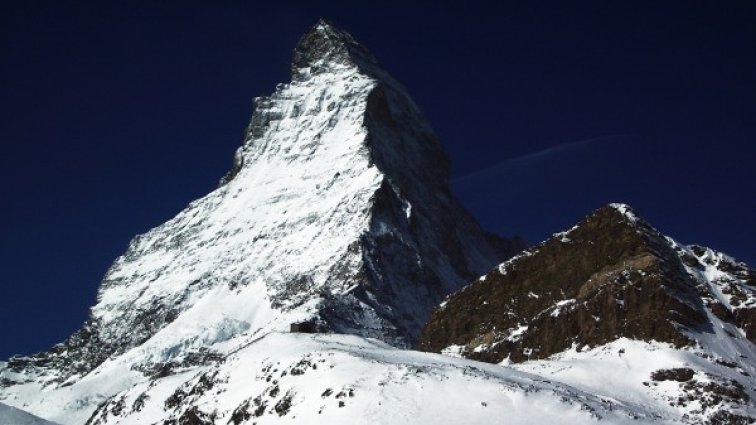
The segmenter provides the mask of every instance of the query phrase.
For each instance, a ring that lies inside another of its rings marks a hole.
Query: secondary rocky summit
[[[698,246],[685,247],[658,232],[624,205],[614,204],[596,211],[569,231],[558,233],[538,246],[527,250],[497,267],[459,292],[448,297],[435,312],[423,331],[420,347],[436,352],[453,345],[458,346],[467,357],[496,362],[508,359],[515,362],[546,357],[573,347],[593,347],[608,343],[620,337],[667,342],[679,347],[695,344],[697,334],[713,332],[715,326],[710,316],[729,324],[731,337],[756,342],[756,271],[720,253]]]
[[[563,232],[501,264],[460,291],[450,296],[436,309],[421,335],[420,348],[488,362],[517,363],[548,358],[549,370],[580,368],[571,363],[577,359],[596,366],[580,354],[615,345],[624,353],[623,341],[641,341],[666,347],[681,356],[685,353],[708,359],[698,366],[646,372],[635,384],[649,380],[691,382],[697,373],[710,385],[711,394],[691,383],[687,393],[674,400],[681,405],[700,403],[701,407],[688,413],[691,418],[716,411],[727,421],[714,423],[742,423],[728,412],[746,404],[754,396],[756,369],[756,271],[721,253],[696,245],[684,246],[663,235],[638,216],[627,205],[613,204],[596,211],[570,230]],[[636,362],[653,365],[654,347],[638,351]],[[584,381],[593,380],[590,369],[585,369]],[[528,362],[522,369],[531,371],[534,363]]]

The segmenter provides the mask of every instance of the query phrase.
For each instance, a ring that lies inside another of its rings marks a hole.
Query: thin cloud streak
[[[508,159],[493,165],[465,175],[451,179],[451,184],[458,184],[480,179],[485,178],[493,177],[506,171],[516,166],[521,166],[539,160],[550,158],[557,154],[575,151],[581,149],[598,144],[604,145],[617,143],[621,141],[626,140],[633,136],[626,134],[618,134],[616,135],[602,136],[571,142],[564,143],[518,157]]]

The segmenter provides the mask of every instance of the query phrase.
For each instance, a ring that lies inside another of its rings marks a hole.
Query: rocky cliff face
[[[413,345],[434,304],[521,247],[519,242],[500,241],[485,233],[453,197],[448,186],[449,164],[432,130],[403,87],[379,66],[375,58],[346,32],[320,21],[303,37],[294,52],[291,83],[279,85],[271,96],[258,98],[242,147],[236,152],[232,169],[215,192],[193,202],[173,219],[132,240],[126,252],[108,269],[87,323],[68,340],[45,353],[11,359],[0,372],[4,378],[0,399],[27,389],[75,386],[91,374],[119,373],[131,383],[189,366],[220,361],[231,348],[273,331],[288,331],[293,322],[308,322],[314,330],[371,336],[401,347]],[[84,399],[61,401],[56,417],[64,417],[67,408],[90,413],[109,392],[124,389],[115,387]]]
[[[745,339],[755,343],[753,314],[756,310],[756,271],[720,253],[698,246],[685,247],[664,236],[623,205],[612,205],[596,211],[569,231],[556,234],[550,239],[502,264],[459,292],[449,296],[434,313],[422,333],[420,347],[433,351],[439,351],[453,345],[461,347],[464,356],[481,360],[497,362],[507,359],[515,362],[548,357],[572,347],[598,346],[622,337],[667,342],[679,347],[695,344],[695,335],[712,332],[714,326],[708,314],[736,327]]]
[[[655,344],[660,343],[740,370],[733,388],[754,388],[754,319],[756,308],[756,271],[720,253],[698,246],[684,246],[661,234],[624,205],[614,204],[598,210],[570,230],[556,234],[543,243],[516,256],[449,297],[436,309],[421,335],[420,346],[424,350],[442,352],[494,363],[515,363],[539,359],[553,360],[570,352],[580,353],[611,346],[619,341],[643,341]],[[690,382],[694,373],[707,374],[711,380],[723,372],[711,373],[707,364],[699,369],[682,368],[691,375],[685,379],[661,379],[668,371],[657,371],[656,380],[646,375],[646,380]],[[731,407],[746,403],[751,396],[738,390],[740,395]],[[705,398],[704,392],[685,398]]]

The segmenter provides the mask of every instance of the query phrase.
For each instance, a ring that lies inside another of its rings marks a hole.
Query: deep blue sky
[[[568,5],[526,2],[486,6],[468,1],[460,9],[413,2],[349,2],[327,5],[262,2],[44,2],[26,1],[0,11],[0,141],[0,181],[2,193],[0,253],[0,357],[43,350],[66,337],[83,322],[106,268],[134,236],[170,218],[189,202],[209,192],[228,169],[251,112],[251,97],[271,93],[276,83],[287,81],[291,51],[301,34],[321,16],[353,32],[407,88],[429,118],[453,162],[456,188],[468,208],[492,231],[521,235],[533,242],[571,225],[591,210],[611,201],[627,202],[662,231],[683,241],[707,244],[756,265],[755,237],[756,43],[755,10],[729,2],[597,2]]]

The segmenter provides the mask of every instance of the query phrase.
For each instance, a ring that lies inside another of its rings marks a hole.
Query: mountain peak
[[[590,214],[581,222],[567,232],[560,232],[554,235],[559,236],[572,232],[575,228],[580,227],[586,232],[596,235],[603,233],[618,233],[616,232],[628,233],[628,236],[633,235],[628,241],[632,240],[637,242],[647,237],[662,237],[661,233],[640,216],[636,212],[631,206],[623,203],[611,203],[595,210]]]
[[[296,80],[308,77],[308,75],[331,71],[340,67],[373,67],[378,65],[376,58],[364,47],[360,44],[346,31],[321,18],[310,30],[305,33],[299,41],[294,51],[291,67],[292,79]]]
[[[279,84],[271,95],[257,98],[243,144],[236,152],[233,168],[219,188],[191,204],[174,218],[136,238],[107,271],[86,325],[53,351],[10,361],[7,368],[0,362],[0,399],[10,391],[3,386],[3,374],[19,371],[54,385],[66,382],[65,392],[91,373],[110,379],[115,375],[138,374],[134,379],[146,381],[157,375],[166,376],[189,365],[200,366],[215,361],[267,334],[304,328],[376,338],[404,348],[414,344],[433,307],[447,295],[509,256],[519,244],[492,240],[454,198],[448,183],[448,161],[430,125],[401,85],[378,66],[375,58],[346,32],[322,20],[304,35],[294,51],[292,82]],[[82,424],[103,399],[86,398],[76,412],[57,411],[49,417]],[[41,398],[31,412],[45,408]],[[125,387],[134,381],[117,381]],[[126,388],[111,386],[114,393]]]
[[[611,203],[606,206],[606,208],[608,208],[613,209],[619,212],[625,216],[630,216],[635,218],[635,213],[633,209],[627,204],[621,203]]]
[[[636,223],[639,219],[635,212],[629,205],[622,203],[609,203],[605,208],[609,210],[613,210],[621,214],[627,220],[632,223]]]
[[[701,301],[696,296],[694,279],[687,274],[675,250],[661,233],[636,216],[631,208],[623,204],[611,204],[597,210],[568,231],[558,233],[541,244],[506,262],[447,300],[444,308],[436,310],[421,339],[424,348],[438,351],[452,345],[476,347],[485,342],[486,346],[468,355],[479,360],[500,362],[505,358],[517,362],[533,358],[544,358],[567,349],[573,344],[595,346],[611,342],[619,336],[667,342],[679,346],[691,344],[687,330],[698,330],[708,325]],[[484,296],[487,302],[484,307],[477,307],[477,317],[486,326],[455,329],[445,325],[456,312],[469,312],[471,305],[480,304],[478,296]]]

